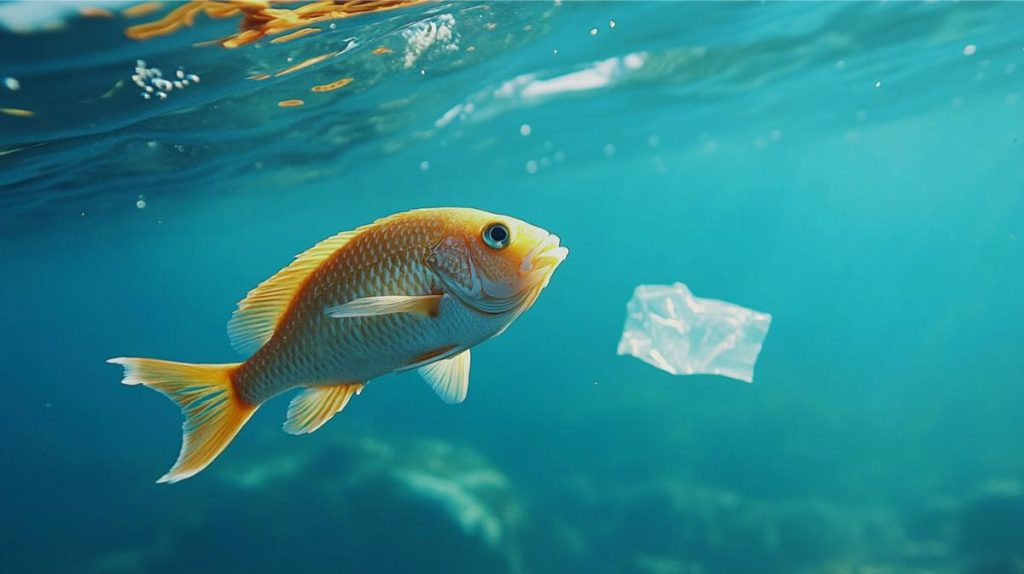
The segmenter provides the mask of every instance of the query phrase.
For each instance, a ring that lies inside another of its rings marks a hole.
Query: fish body
[[[445,402],[461,402],[467,394],[471,347],[503,332],[520,314],[530,307],[568,252],[554,235],[519,220],[474,209],[436,208],[404,212],[322,241],[251,292],[240,304],[227,328],[234,348],[252,356],[240,364],[201,365],[137,358],[110,359],[125,368],[124,383],[149,385],[179,403],[185,415],[182,450],[174,467],[159,481],[172,483],[198,473],[222,451],[261,403],[295,387],[304,389],[291,403],[284,429],[296,435],[314,431],[342,409],[371,380],[392,372],[416,368]]]

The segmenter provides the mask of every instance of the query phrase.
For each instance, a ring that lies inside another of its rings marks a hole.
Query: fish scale
[[[338,254],[304,288],[308,294],[281,324],[282,343],[292,335],[301,343],[284,345],[273,339],[253,356],[257,363],[236,377],[236,384],[246,401],[258,403],[300,384],[333,384],[365,380],[379,376],[395,369],[394,361],[407,362],[434,349],[455,343],[442,338],[463,322],[455,321],[451,328],[443,329],[424,324],[435,319],[409,314],[400,314],[340,321],[331,319],[324,314],[324,308],[362,297],[378,295],[425,295],[438,292],[441,286],[423,263],[429,253],[429,245],[413,243],[413,238],[437,230],[418,224],[376,231],[372,230]],[[356,359],[378,356],[377,365],[364,362],[356,367]]]

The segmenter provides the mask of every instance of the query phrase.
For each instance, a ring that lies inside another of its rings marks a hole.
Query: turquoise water
[[[0,572],[594,572],[689,573],[746,572],[1024,572],[1024,330],[1024,35],[1024,5],[1009,3],[537,3],[431,3],[336,22],[335,28],[284,44],[258,43],[232,50],[192,44],[233,33],[238,21],[198,18],[194,27],[141,43],[124,37],[125,26],[159,17],[67,18],[58,30],[0,32],[0,78],[16,78],[18,90],[0,85],[0,107],[32,111],[32,116],[0,114],[0,261],[3,462]],[[180,441],[180,413],[158,393],[119,384],[120,371],[104,359],[125,354],[199,362],[238,361],[224,330],[237,299],[319,239],[413,207],[473,206],[522,218],[558,234],[572,251],[536,304],[502,336],[475,349],[469,398],[457,407],[444,404],[412,372],[380,378],[319,432],[298,438],[280,432],[288,398],[264,405],[224,454],[196,478],[171,486],[152,483],[171,465]],[[714,376],[675,377],[615,352],[633,287],[679,281],[696,292],[773,314],[752,385]],[[202,81],[147,101],[130,79],[139,58],[169,73],[182,67]],[[294,73],[252,81],[321,54],[338,54]],[[346,77],[354,82],[330,93],[309,89]]]

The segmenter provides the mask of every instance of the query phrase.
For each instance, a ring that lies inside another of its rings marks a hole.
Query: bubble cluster
[[[155,97],[162,100],[167,98],[169,93],[175,89],[181,90],[193,84],[200,82],[200,77],[195,74],[186,73],[184,69],[179,67],[171,79],[165,78],[162,71],[155,67],[149,67],[145,61],[140,59],[136,63],[135,72],[130,79],[143,91],[139,92],[143,98],[148,99]]]

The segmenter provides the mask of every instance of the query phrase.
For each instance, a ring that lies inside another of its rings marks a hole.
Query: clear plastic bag
[[[627,318],[618,349],[618,355],[631,355],[672,374],[716,374],[748,382],[753,382],[753,370],[771,322],[771,315],[759,312],[723,301],[696,297],[683,283],[669,285],[638,285],[627,307]]]

